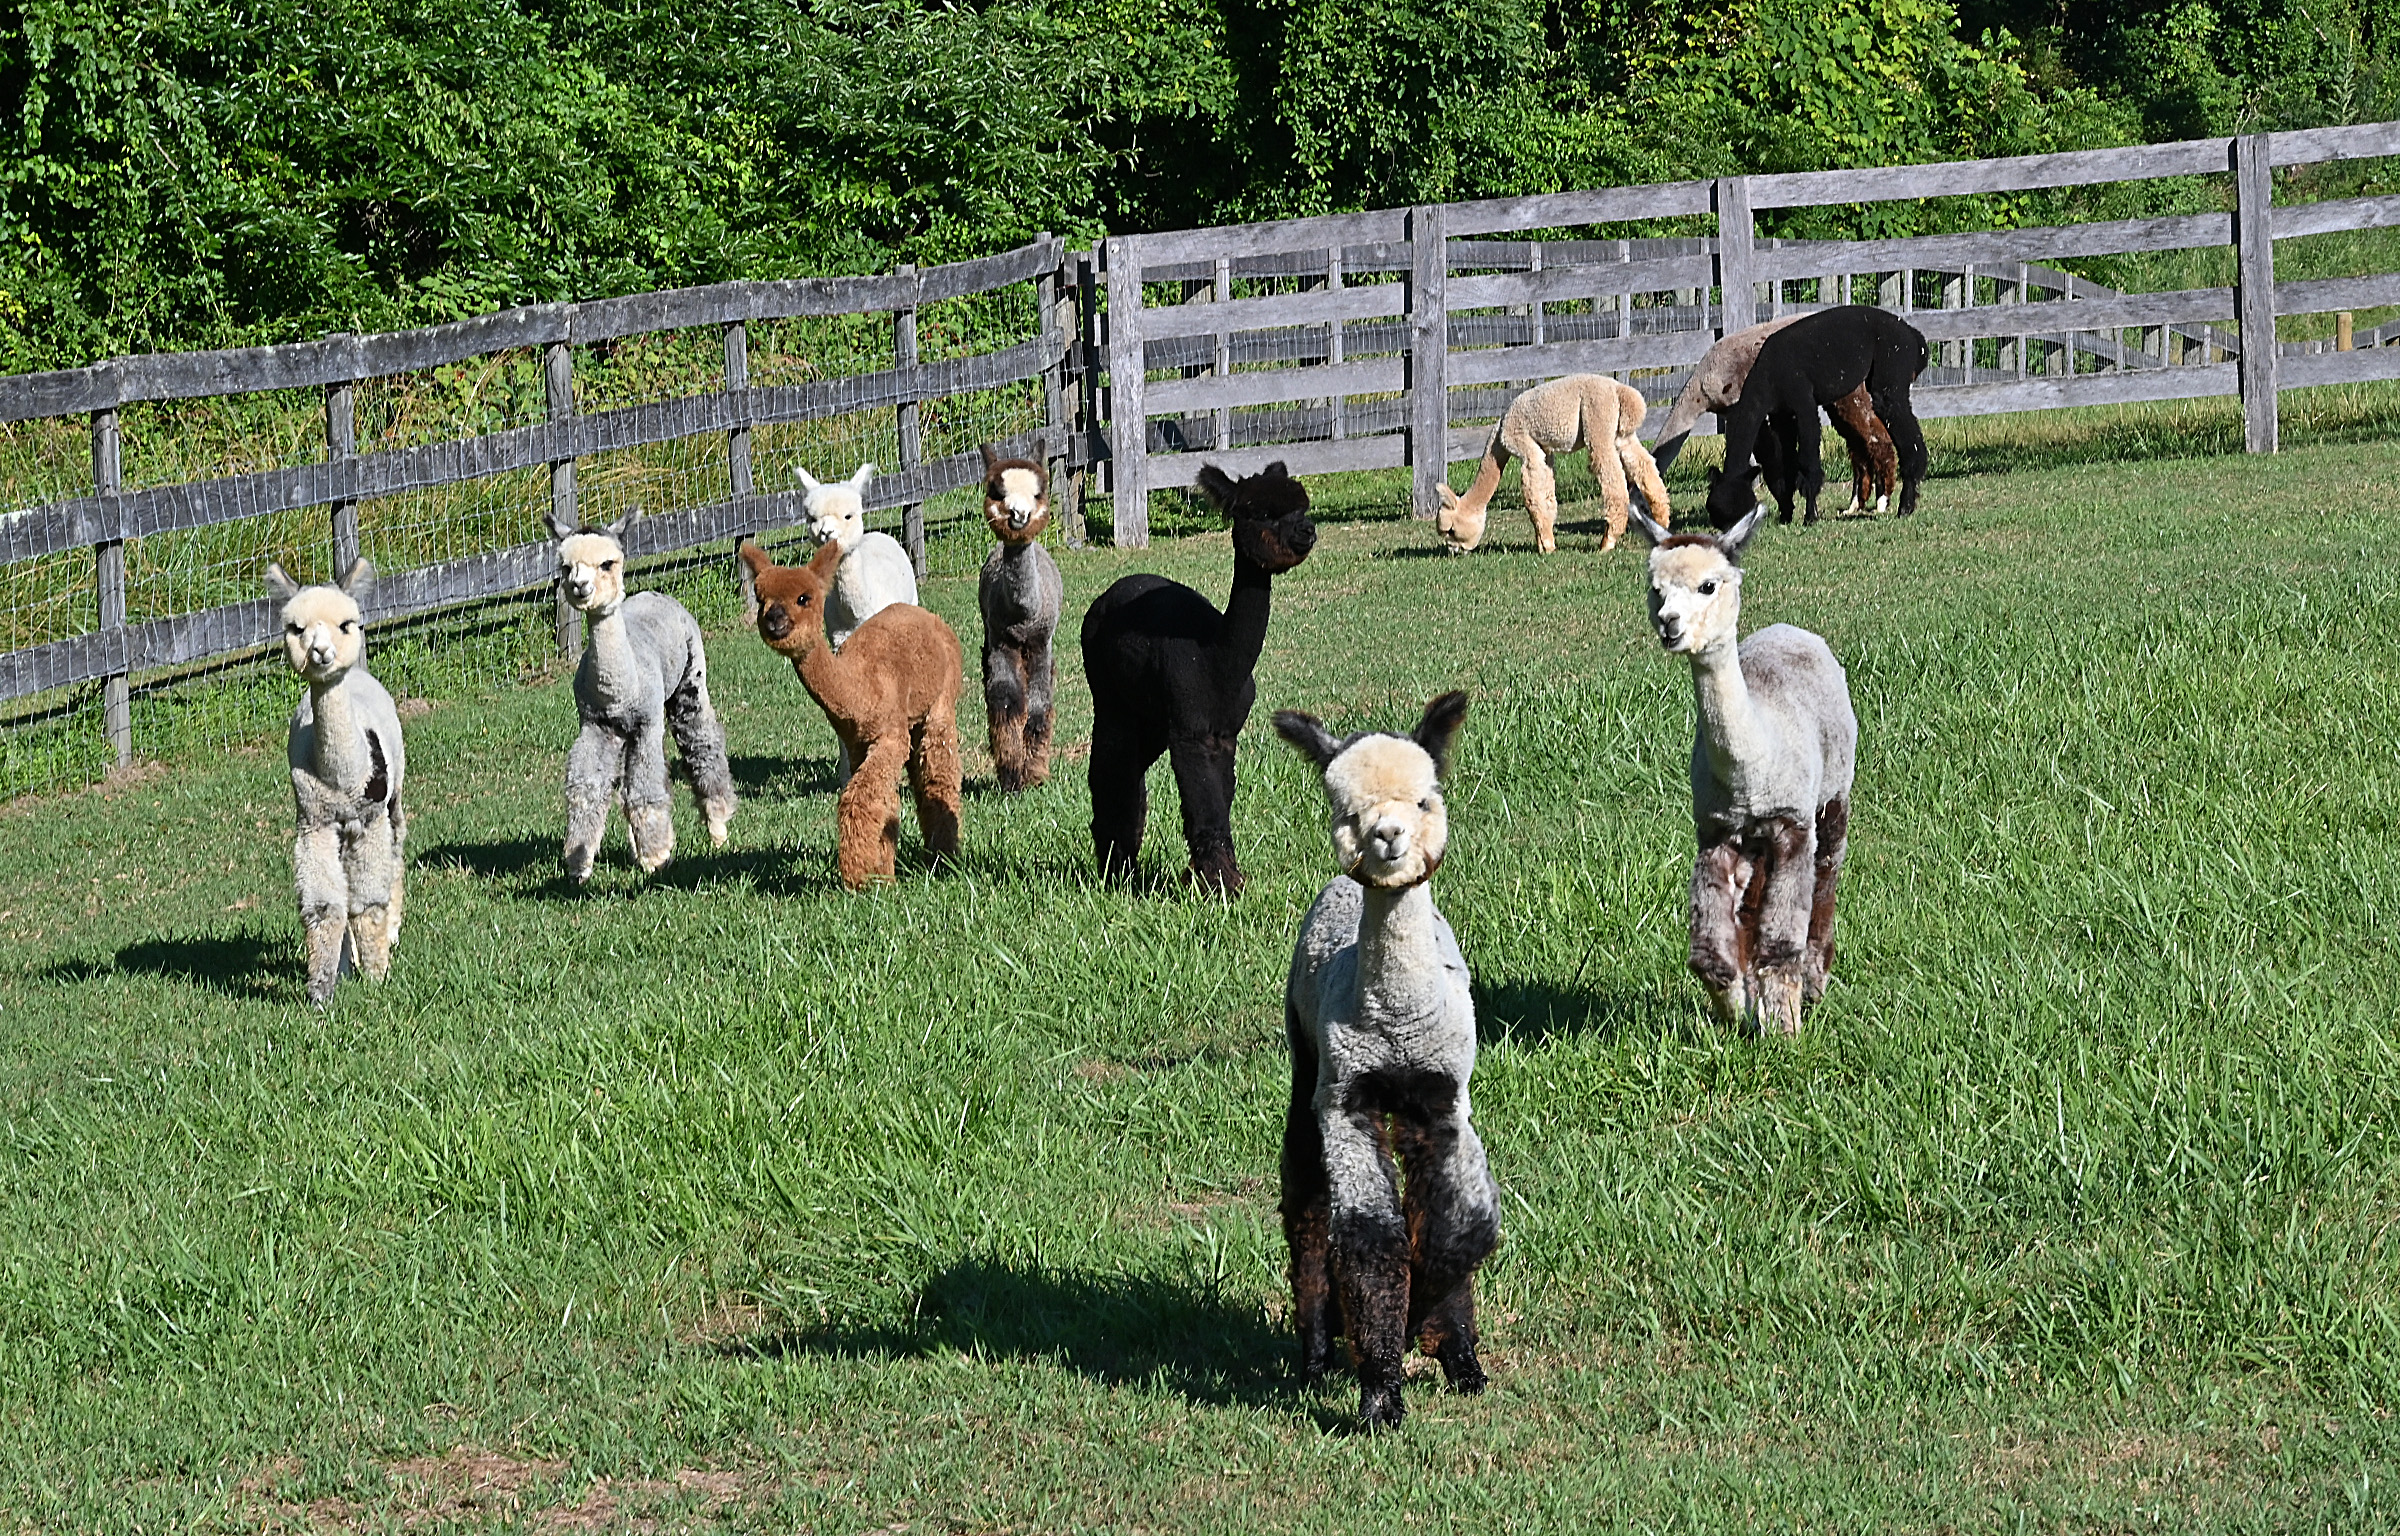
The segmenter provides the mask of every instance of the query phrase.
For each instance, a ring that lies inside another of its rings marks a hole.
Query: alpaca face
[[[984,483],[985,515],[993,532],[1005,542],[1022,543],[1039,537],[1049,521],[1050,508],[1045,479],[1038,467],[1022,459],[991,463]]]
[[[266,582],[271,595],[284,599],[281,615],[287,661],[294,671],[312,684],[331,685],[363,658],[364,624],[360,601],[372,576],[372,566],[362,559],[354,564],[339,586],[319,585],[301,588],[275,563],[266,568]]]
[[[1431,701],[1416,731],[1407,737],[1378,732],[1337,740],[1313,717],[1297,711],[1279,711],[1273,719],[1278,733],[1320,766],[1330,817],[1330,838],[1341,869],[1364,886],[1400,890],[1430,880],[1445,856],[1448,836],[1445,804],[1440,785],[1450,747],[1466,709],[1466,694],[1452,691]]]
[[[1464,554],[1476,548],[1485,532],[1489,513],[1489,504],[1468,508],[1448,485],[1438,487],[1441,503],[1436,518],[1437,532],[1448,552]]]
[[[871,462],[861,465],[848,480],[829,484],[817,481],[802,467],[797,472],[805,491],[804,505],[808,514],[810,531],[821,545],[836,545],[845,553],[856,547],[866,532],[863,492],[876,467]]]
[[[1649,561],[1650,585],[1648,603],[1651,620],[1666,651],[1679,654],[1699,653],[1718,643],[1730,643],[1737,633],[1742,571],[1711,536],[1689,535],[1671,538],[1652,550]]]
[[[1308,514],[1309,496],[1301,482],[1289,476],[1285,465],[1278,460],[1259,473],[1236,482],[1214,465],[1202,465],[1194,486],[1230,519],[1236,554],[1275,576],[1301,564],[1316,543],[1317,532]]]
[[[806,567],[780,567],[757,545],[744,542],[738,556],[751,573],[758,606],[756,625],[761,639],[772,649],[796,663],[824,642],[823,603],[842,555],[839,544],[826,542]]]
[[[1764,469],[1755,463],[1736,473],[1728,474],[1721,470],[1712,470],[1709,475],[1705,500],[1707,519],[1714,527],[1727,528],[1760,504],[1758,485]]]
[[[602,532],[583,531],[572,534],[559,541],[559,587],[570,606],[584,613],[605,616],[625,600],[623,549],[614,537]]]

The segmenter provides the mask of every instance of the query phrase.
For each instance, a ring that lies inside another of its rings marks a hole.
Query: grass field
[[[1710,1028],[1683,962],[1689,672],[1646,635],[1636,553],[1599,554],[1588,500],[1557,557],[1535,558],[1512,489],[1487,553],[1442,562],[1422,524],[1342,521],[1279,589],[1235,819],[1251,887],[1230,903],[1182,890],[1171,780],[1154,774],[1150,881],[1128,893],[1091,881],[1072,614],[1121,572],[1158,568],[1223,596],[1225,537],[1070,553],[1059,778],[1016,800],[993,794],[974,703],[964,866],[931,873],[905,838],[898,887],[851,897],[832,881],[831,735],[787,668],[739,631],[712,636],[716,685],[745,799],[728,853],[710,856],[685,799],[678,862],[645,883],[616,835],[588,892],[556,880],[567,684],[440,700],[411,722],[412,903],[392,982],[304,1005],[279,746],[0,808],[0,1512],[29,1530],[1577,1530],[2344,1531],[2400,1525],[2400,1140],[2400,945],[2400,440],[2338,426],[2274,460],[2221,456],[2223,423],[2195,407],[2012,451],[1986,422],[1944,428],[1920,517],[1765,532],[1751,560],[1745,628],[1786,619],[1825,633],[1848,666],[1864,735],[1835,987],[1797,1041],[1744,1042]],[[1292,1380],[1273,1178],[1284,1081],[1279,985],[1299,912],[1331,871],[1313,776],[1264,726],[1273,706],[1398,727],[1449,686],[1471,689],[1437,894],[1476,972],[1483,1033],[1476,1116],[1504,1190],[1506,1241],[1484,1276],[1489,1395],[1461,1400],[1420,1379],[1400,1434],[1355,1436],[1348,1378],[1311,1394]],[[925,594],[974,643],[972,579],[940,578]]]

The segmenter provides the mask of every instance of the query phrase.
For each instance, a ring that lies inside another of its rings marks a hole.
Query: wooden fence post
[[[355,402],[354,381],[343,381],[326,386],[325,417],[329,465],[356,457]],[[331,576],[338,581],[361,555],[357,500],[338,497],[330,503],[331,536],[333,560]]]
[[[1112,438],[1111,483],[1114,528],[1113,543],[1120,548],[1146,547],[1149,542],[1146,461],[1145,369],[1142,312],[1142,242],[1140,237],[1113,236],[1106,243],[1108,305],[1105,319],[1110,381],[1109,417]]]
[[[1325,291],[1337,294],[1344,288],[1344,247],[1337,241],[1326,250]],[[1344,363],[1346,340],[1343,320],[1337,318],[1327,323],[1327,367],[1339,367]],[[1329,398],[1329,437],[1337,441],[1346,439],[1346,397],[1337,393]]]
[[[1721,295],[1720,323],[1715,332],[1720,338],[1758,322],[1753,281],[1755,228],[1751,210],[1747,177],[1719,178],[1712,186],[1712,208],[1718,220],[1716,259],[1717,283]]]
[[[1066,542],[1069,548],[1082,548],[1085,542],[1084,499],[1088,488],[1097,482],[1102,464],[1108,457],[1098,383],[1104,370],[1105,348],[1099,289],[1099,249],[1075,253],[1074,304],[1076,325],[1075,356],[1075,427],[1081,448],[1082,465],[1070,468],[1066,511]]]
[[[1411,272],[1407,299],[1410,333],[1407,385],[1408,416],[1407,451],[1412,473],[1411,510],[1416,518],[1430,520],[1439,513],[1439,489],[1447,484],[1449,411],[1447,376],[1448,331],[1446,293],[1447,259],[1444,207],[1436,204],[1413,206],[1408,215],[1408,236],[1411,243]]]
[[[122,540],[111,539],[94,546],[98,627],[101,631],[122,630],[127,622],[127,605],[125,553]],[[117,409],[113,406],[95,410],[91,416],[91,444],[95,494],[110,497],[122,489],[120,424]],[[133,755],[128,672],[112,672],[103,679],[104,726],[118,767],[130,766]]]
[[[1057,238],[1045,232],[1037,237],[1046,249],[1045,266],[1035,281],[1038,326],[1045,359],[1040,376],[1043,399],[1043,445],[1039,452],[1047,482],[1052,488],[1054,508],[1062,505],[1059,495],[1070,434],[1070,412],[1066,376],[1068,360],[1065,269]],[[1062,519],[1071,526],[1071,515]]]
[[[732,428],[727,435],[729,497],[737,503],[751,496],[754,492],[752,430],[747,424]],[[722,332],[724,389],[728,394],[748,389],[747,323],[738,320],[726,323]],[[737,557],[733,564],[746,622],[756,620],[756,601],[752,573]],[[738,532],[732,542],[737,553],[742,540]]]
[[[915,469],[922,461],[919,408],[912,381],[909,392],[896,408],[899,466],[903,472]],[[895,313],[894,364],[899,369],[913,368],[918,362],[918,308],[913,302]],[[924,510],[921,500],[902,503],[902,542],[909,555],[915,573],[920,579],[925,575]],[[897,276],[910,277],[916,274],[914,263],[902,263],[896,269]]]
[[[2275,283],[2272,229],[2272,185],[2268,135],[2254,134],[2234,138],[2231,156],[2237,203],[2235,218],[2238,265],[2236,304],[2240,326],[2239,387],[2245,421],[2246,448],[2249,453],[2275,453],[2279,446]]]
[[[544,344],[544,375],[548,421],[563,423],[574,416],[572,345],[563,339]],[[550,462],[551,515],[568,527],[580,526],[576,460],[572,456]],[[580,654],[582,633],[579,613],[569,605],[562,590],[555,597],[555,639],[560,656],[572,659]]]

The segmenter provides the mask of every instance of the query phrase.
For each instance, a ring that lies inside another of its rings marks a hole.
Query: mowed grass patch
[[[712,634],[712,669],[745,805],[715,854],[683,801],[677,863],[645,882],[615,832],[589,890],[557,880],[568,684],[446,699],[411,724],[411,904],[392,982],[304,1005],[279,748],[186,765],[0,811],[0,1384],[0,1501],[33,1528],[391,1528],[564,1520],[673,1529],[1210,1529],[1819,1527],[2288,1530],[2392,1521],[2394,1329],[2394,777],[2400,448],[2333,441],[2270,460],[2150,458],[1934,481],[1920,516],[1765,531],[1750,562],[1745,629],[1784,619],[1825,633],[1849,668],[1864,736],[1835,987],[1796,1043],[1722,1036],[1683,969],[1690,674],[1646,633],[1637,553],[1599,554],[1596,504],[1570,505],[1561,554],[1535,557],[1512,503],[1477,556],[1445,560],[1418,523],[1330,523],[1312,560],[1279,584],[1235,818],[1250,889],[1231,902],[1185,892],[1172,779],[1156,769],[1146,879],[1124,891],[1091,880],[1076,614],[1119,573],[1160,569],[1223,597],[1226,537],[1068,554],[1058,776],[1025,797],[994,794],[972,698],[965,859],[930,871],[906,832],[897,887],[853,897],[832,880],[832,736],[788,669],[742,632]],[[1273,1177],[1285,1086],[1280,984],[1297,917],[1330,872],[1318,787],[1263,714],[1302,706],[1345,728],[1403,727],[1449,686],[1474,694],[1451,785],[1454,846],[1436,889],[1476,972],[1485,1046],[1474,1091],[1508,1226],[1483,1288],[1492,1393],[1462,1400],[1421,1382],[1401,1434],[1352,1436],[1349,1381],[1309,1394],[1292,1381]],[[942,577],[925,594],[974,646],[973,582]]]

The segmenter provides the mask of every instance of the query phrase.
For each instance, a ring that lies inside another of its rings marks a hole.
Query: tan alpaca
[[[1523,459],[1523,495],[1543,554],[1555,551],[1556,491],[1551,456],[1587,447],[1591,469],[1602,488],[1608,519],[1602,551],[1615,548],[1624,533],[1628,511],[1628,473],[1660,523],[1671,521],[1666,490],[1651,455],[1635,435],[1648,410],[1638,390],[1602,375],[1573,373],[1533,387],[1512,400],[1494,434],[1475,479],[1463,498],[1442,485],[1437,530],[1453,552],[1473,551],[1484,534],[1490,501],[1511,454]]]
[[[955,856],[958,847],[962,773],[955,714],[964,674],[960,642],[943,619],[909,603],[890,603],[856,627],[837,654],[825,637],[824,604],[844,554],[837,543],[826,543],[804,567],[779,567],[757,546],[745,541],[738,553],[752,575],[758,602],[757,631],[770,648],[787,658],[834,728],[855,770],[838,797],[837,868],[850,889],[894,879],[899,823],[897,782],[905,766],[925,846],[938,857]]]

